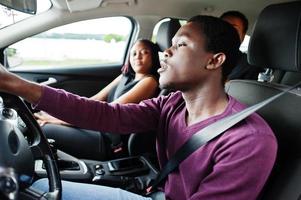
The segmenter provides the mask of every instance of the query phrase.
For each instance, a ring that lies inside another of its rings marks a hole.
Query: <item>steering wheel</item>
[[[16,196],[22,197],[26,197],[26,199],[41,199],[60,200],[62,191],[61,180],[57,165],[46,138],[42,132],[40,127],[27,106],[19,97],[6,93],[0,92],[0,96],[3,100],[2,108],[0,107],[0,192],[3,196],[2,186],[6,186],[4,189],[5,196],[9,199],[15,199]],[[34,171],[35,165],[35,160],[43,160],[46,170],[49,183],[49,191],[45,193],[41,194],[30,187],[35,175]],[[29,133],[25,136],[17,125],[20,123],[13,123],[17,121],[17,116],[21,118],[27,129],[26,133]],[[12,120],[14,117],[16,120]]]

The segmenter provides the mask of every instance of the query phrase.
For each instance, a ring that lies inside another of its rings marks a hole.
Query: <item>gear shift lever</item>
[[[55,140],[53,139],[47,139],[48,142],[51,150],[56,161],[58,160],[57,149],[55,145]]]
[[[55,140],[53,139],[47,139],[52,152],[60,170],[80,170],[79,164],[77,162],[69,160],[64,160],[59,158],[57,152],[57,147],[55,145]]]

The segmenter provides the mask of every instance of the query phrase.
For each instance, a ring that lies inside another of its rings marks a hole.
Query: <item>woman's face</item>
[[[151,49],[142,42],[139,42],[139,41],[135,43],[131,49],[130,56],[130,63],[135,73],[144,74],[149,74],[151,70],[152,66],[152,58]]]

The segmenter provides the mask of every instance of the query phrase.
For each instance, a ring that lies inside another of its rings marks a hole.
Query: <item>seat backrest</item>
[[[278,151],[276,163],[269,179],[259,199],[270,200],[298,199],[301,193],[301,125],[300,121],[301,111],[301,90],[298,88],[281,97],[258,112],[269,124],[273,130],[277,138],[278,144]],[[262,66],[278,70],[300,73],[301,69],[300,59],[301,57],[301,31],[300,27],[301,13],[301,1],[288,3],[277,4],[266,7],[261,13],[257,21],[252,35],[250,40],[248,60],[252,65]],[[235,80],[227,83],[226,88],[227,93],[246,104],[251,105],[279,92],[290,86],[282,84],[242,80]]]
[[[130,156],[140,155],[143,153],[147,153],[152,152],[154,155],[156,151],[155,146],[155,134],[151,133],[150,134],[146,133],[147,134],[131,134],[131,135],[128,141],[128,151]],[[181,26],[178,19],[171,18],[169,21],[166,21],[162,22],[158,30],[156,42],[159,47],[161,51],[163,51],[171,46],[173,37]],[[165,95],[169,93],[169,91],[165,90],[161,90],[159,94],[160,95]]]
[[[293,85],[301,81],[301,73],[293,72],[284,72],[280,70],[275,70],[273,74],[273,78],[272,82],[278,83],[286,85]]]
[[[162,52],[166,49],[170,47],[172,44],[172,39],[181,26],[179,20],[174,18],[170,18],[170,19],[171,20],[162,22],[159,27],[156,39],[156,42]]]
[[[156,41],[156,43],[161,51],[163,52],[165,49],[169,48],[172,44],[172,39],[178,30],[180,29],[181,25],[179,21],[179,19],[171,18],[170,19],[170,20],[162,22],[158,30]],[[166,95],[170,93],[172,91],[164,89],[160,91],[158,96],[162,95]]]

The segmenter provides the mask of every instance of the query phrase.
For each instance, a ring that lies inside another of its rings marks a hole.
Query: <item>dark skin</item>
[[[242,42],[243,42],[246,32],[244,32],[244,26],[242,20],[240,18],[233,16],[225,16],[227,17],[223,17],[222,19],[227,22],[231,24],[237,31],[239,35],[241,43]]]
[[[190,22],[182,27],[177,33],[173,39],[173,45],[165,51],[165,61],[160,65],[164,68],[160,70],[160,78],[159,80],[161,87],[170,87],[182,91],[187,109],[186,124],[190,125],[207,118],[222,113],[227,106],[228,98],[224,91],[223,84],[221,83],[222,77],[222,73],[221,68],[226,58],[224,53],[213,53],[205,50],[205,40],[200,27],[197,23]]]
[[[182,26],[173,39],[173,45],[168,49],[164,51],[165,59],[161,64],[162,67],[158,70],[160,77],[159,81],[162,88],[172,88],[181,91],[187,107],[186,118],[186,123],[188,126],[208,118],[208,117],[220,114],[224,111],[228,103],[228,99],[223,87],[222,80],[222,73],[221,69],[226,57],[224,53],[216,53],[208,52],[205,48],[205,39],[200,26],[194,22],[190,22],[183,26]],[[8,72],[2,67],[0,69],[0,90],[20,96],[31,103],[37,103],[42,94],[42,86],[25,80]]]

